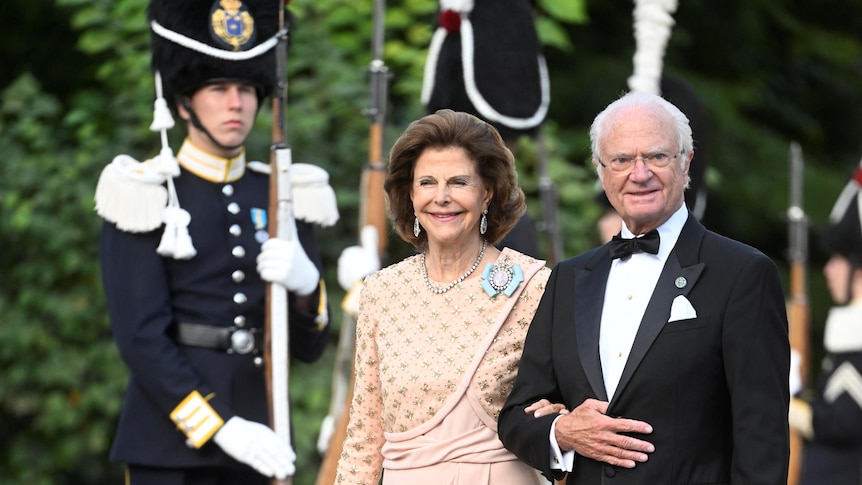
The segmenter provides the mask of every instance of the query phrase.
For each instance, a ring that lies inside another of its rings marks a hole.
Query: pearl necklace
[[[429,278],[425,261],[425,252],[422,253],[420,258],[421,264],[421,272],[425,283],[429,290],[436,294],[441,294],[447,292],[472,274],[478,267],[484,255],[487,244],[487,240],[484,240],[482,247],[476,260],[468,271],[455,280],[455,281],[444,287],[437,287],[432,284]]]

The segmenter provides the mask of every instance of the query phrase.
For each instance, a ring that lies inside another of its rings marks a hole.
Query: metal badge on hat
[[[211,12],[210,32],[213,38],[234,51],[240,51],[243,46],[254,40],[255,36],[255,29],[254,20],[248,10],[247,6],[240,0],[215,0]]]

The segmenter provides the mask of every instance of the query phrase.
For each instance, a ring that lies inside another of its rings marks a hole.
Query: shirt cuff
[[[555,430],[556,422],[563,416],[558,416],[553,422],[550,429],[549,438],[551,454],[550,459],[550,468],[553,470],[560,470],[566,472],[571,472],[573,468],[575,454],[574,450],[562,452],[555,438]]]

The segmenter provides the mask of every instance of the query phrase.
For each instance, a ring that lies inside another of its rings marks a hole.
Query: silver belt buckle
[[[249,331],[244,329],[238,329],[233,331],[230,337],[231,343],[231,350],[236,353],[241,354],[246,354],[251,353],[254,349],[255,343],[253,334]]]

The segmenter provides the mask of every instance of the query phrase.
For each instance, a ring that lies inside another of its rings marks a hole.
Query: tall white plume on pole
[[[678,0],[634,0],[635,5],[633,13],[636,48],[633,59],[634,69],[633,74],[628,79],[628,86],[631,91],[644,92],[661,95],[660,82],[663,66],[663,59],[666,47],[674,22],[673,15],[677,8]]]

